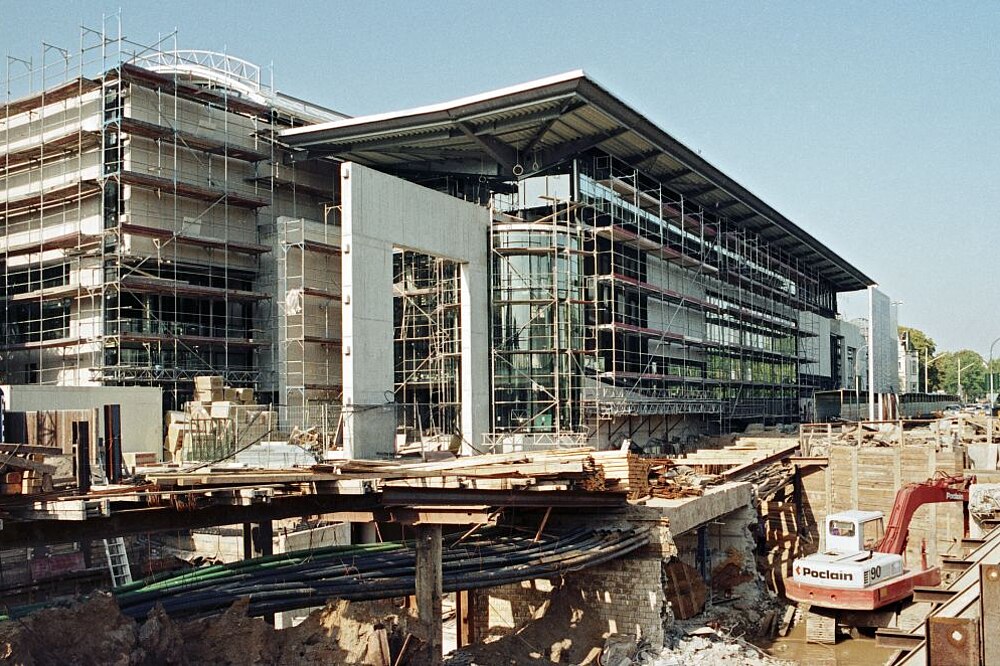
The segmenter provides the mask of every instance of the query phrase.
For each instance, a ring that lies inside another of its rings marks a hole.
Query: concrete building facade
[[[0,129],[0,204],[4,312],[1,368],[6,382],[66,385],[157,385],[171,406],[188,399],[194,374],[223,374],[232,386],[254,386],[265,402],[307,409],[312,403],[343,406],[341,430],[349,452],[370,457],[388,453],[399,435],[458,437],[468,452],[496,446],[613,445],[627,436],[654,449],[706,430],[723,430],[751,421],[795,421],[813,390],[841,385],[850,357],[838,333],[837,292],[865,289],[871,279],[587,76],[576,72],[424,108],[355,119],[275,92],[252,64],[215,53],[175,51],[130,55],[119,40],[119,51],[60,83],[4,100]]]

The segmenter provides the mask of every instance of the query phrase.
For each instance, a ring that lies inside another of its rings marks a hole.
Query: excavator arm
[[[935,476],[921,483],[911,483],[904,486],[897,493],[884,536],[874,547],[874,551],[901,555],[905,550],[907,542],[909,524],[916,510],[925,504],[955,501],[960,501],[967,505],[969,496],[969,486],[975,482],[975,478],[957,475],[953,476],[938,472]]]

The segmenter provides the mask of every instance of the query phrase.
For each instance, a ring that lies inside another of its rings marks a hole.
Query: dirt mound
[[[247,616],[248,600],[238,601],[222,615],[184,622],[175,622],[157,605],[142,624],[123,616],[111,596],[100,593],[70,607],[43,610],[22,619],[0,623],[0,662],[28,666],[57,663],[69,666],[201,666],[301,664],[305,665],[350,664],[382,664],[387,648],[393,656],[402,648],[410,620],[410,613],[388,601],[352,603],[344,601],[333,602],[310,616],[297,627],[277,631],[262,618]],[[412,663],[418,663],[420,642],[411,639],[408,651]]]
[[[473,663],[479,666],[499,666],[543,664],[573,664],[578,665],[595,664],[610,632],[607,623],[595,617],[591,605],[565,588],[561,588],[553,593],[532,619],[508,635],[493,641],[469,646],[453,653],[446,662],[450,666],[462,666]]]
[[[311,614],[298,626],[278,632],[282,642],[281,649],[283,660],[275,663],[286,663],[326,665],[332,663],[355,664],[380,664],[386,646],[392,655],[398,654],[404,642],[412,617],[407,609],[400,608],[389,600],[368,602],[336,601]],[[412,657],[417,646],[412,640],[407,652]]]
[[[124,666],[142,663],[142,656],[136,653],[138,627],[134,621],[122,615],[112,597],[106,594],[96,594],[85,601],[67,608],[56,608],[44,610],[22,619],[0,623],[0,661],[27,666],[56,663],[71,666],[107,665]]]

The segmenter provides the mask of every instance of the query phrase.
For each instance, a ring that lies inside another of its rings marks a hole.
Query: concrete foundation
[[[644,506],[636,505],[619,514],[588,523],[591,527],[644,526],[650,528],[651,543],[640,551],[585,571],[570,573],[559,581],[537,580],[471,592],[473,617],[471,640],[476,643],[492,636],[506,635],[538,614],[556,589],[560,588],[579,603],[580,612],[603,625],[608,632],[638,634],[655,646],[663,646],[665,628],[672,622],[673,612],[665,588],[664,565],[677,556],[692,566],[696,565],[696,528],[708,524],[711,538],[710,565],[715,568],[732,560],[734,550],[743,563],[753,571],[754,564],[748,525],[756,523],[756,513],[750,506],[752,486],[746,483],[731,483],[709,489],[703,496],[676,500],[652,500]],[[557,522],[572,524],[572,518],[562,516]]]

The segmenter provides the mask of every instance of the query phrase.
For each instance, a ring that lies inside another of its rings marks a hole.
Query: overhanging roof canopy
[[[758,233],[764,240],[810,266],[839,291],[855,291],[874,283],[868,276],[591,79],[581,70],[568,73],[453,101],[397,112],[365,116],[286,130],[281,135],[286,143],[306,150],[311,157],[327,156],[385,169],[409,169],[497,176],[512,179],[538,172],[595,147],[631,165],[709,211],[725,217],[736,226]]]

